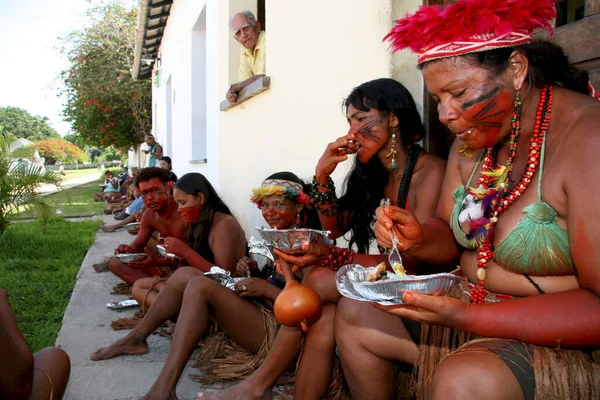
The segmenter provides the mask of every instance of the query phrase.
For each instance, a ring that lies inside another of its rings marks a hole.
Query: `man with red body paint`
[[[152,237],[153,232],[158,232],[162,238],[173,237],[183,239],[185,224],[177,210],[178,206],[170,192],[168,171],[154,166],[141,170],[136,178],[135,184],[141,195],[147,208],[142,217],[139,233],[130,245],[122,244],[117,247],[114,254],[135,253],[145,252],[148,243]],[[154,276],[165,267],[177,268],[178,263],[157,257],[155,251],[149,254],[144,260],[131,262],[127,264],[120,261],[118,257],[112,257],[108,268],[116,275],[128,283],[133,284],[137,279]]]

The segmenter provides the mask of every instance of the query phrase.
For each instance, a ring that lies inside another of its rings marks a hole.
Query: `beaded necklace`
[[[484,288],[486,276],[487,263],[494,257],[493,239],[494,235],[494,229],[500,215],[510,207],[525,191],[531,182],[539,163],[543,140],[548,128],[552,107],[553,98],[551,86],[545,86],[541,92],[533,135],[529,142],[529,152],[527,169],[516,186],[509,193],[508,188],[514,165],[514,161],[517,151],[517,144],[521,128],[520,123],[522,103],[518,96],[515,102],[513,110],[513,117],[511,121],[511,134],[509,140],[509,154],[505,166],[499,168],[505,168],[504,181],[500,183],[497,195],[490,205],[491,215],[487,232],[477,250],[478,269],[476,274],[478,282],[471,291],[470,299],[473,304],[483,304],[487,293]],[[492,173],[496,164],[496,158],[497,150],[488,147],[484,160],[479,181],[479,189],[488,190],[492,182]]]

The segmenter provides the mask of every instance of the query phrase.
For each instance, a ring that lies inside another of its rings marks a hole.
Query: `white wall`
[[[159,87],[153,86],[153,100],[155,135],[165,150],[165,154],[172,158],[174,171],[180,176],[188,172],[196,171],[201,172],[212,182],[218,181],[217,168],[216,163],[202,164],[195,163],[202,158],[217,159],[215,152],[217,148],[215,143],[208,138],[206,108],[206,82],[217,77],[208,75],[205,65],[208,46],[206,29],[206,15],[202,14],[207,2],[200,0],[177,0],[173,3],[159,52],[160,56],[161,82]],[[170,127],[173,137],[168,141],[167,101],[170,94],[171,122]],[[201,139],[202,134],[206,143],[204,152],[198,150],[196,146],[192,147],[192,143],[197,144]],[[170,91],[167,83],[170,78]],[[205,110],[203,114],[197,110]],[[205,132],[201,132],[203,127]]]
[[[398,6],[390,1],[338,0],[266,1],[267,33],[267,73],[271,78],[271,89],[226,112],[219,112],[219,106],[231,81],[237,76],[237,58],[241,49],[232,39],[228,23],[230,15],[252,5],[252,0],[206,0],[206,15],[201,19],[204,1],[176,0],[173,5],[161,47],[163,84],[153,94],[158,111],[154,117],[159,141],[164,141],[166,130],[166,79],[171,78],[172,94],[172,149],[168,149],[177,175],[193,171],[201,172],[210,180],[240,221],[249,236],[254,234],[254,227],[265,224],[259,211],[249,200],[250,190],[258,186],[267,175],[288,169],[307,181],[313,177],[315,166],[328,143],[347,133],[348,126],[341,108],[342,101],[354,87],[368,80],[392,76],[398,79],[412,91],[418,104],[422,105],[422,80],[411,55],[403,54],[392,56],[382,39],[392,26],[392,16],[415,10],[419,3],[415,0],[409,0]],[[190,163],[197,156],[191,130],[203,125],[206,129],[206,164]],[[350,165],[348,161],[337,169],[333,177],[339,188]],[[196,112],[203,99],[206,103],[205,116]],[[205,58],[205,71],[197,65]],[[204,87],[206,94],[197,95]],[[205,48],[201,45],[204,36]],[[203,71],[207,79],[201,78]]]

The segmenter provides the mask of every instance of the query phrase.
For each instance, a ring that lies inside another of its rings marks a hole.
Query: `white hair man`
[[[238,73],[238,82],[231,85],[227,92],[226,97],[232,105],[236,103],[239,91],[258,79],[265,75],[266,53],[266,35],[264,31],[261,31],[261,25],[251,11],[245,10],[233,15],[230,19],[230,26],[233,36],[241,45],[240,63]]]

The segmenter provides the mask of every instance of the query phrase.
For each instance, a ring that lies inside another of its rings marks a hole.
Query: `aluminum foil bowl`
[[[301,228],[293,229],[286,229],[282,230],[263,227],[257,228],[257,230],[262,239],[269,245],[283,251],[292,252],[301,250],[301,246],[306,243],[310,244],[311,243],[331,244],[332,242],[328,237],[331,231],[322,231],[318,230]]]
[[[270,248],[264,240],[257,240],[251,237],[249,241],[248,249],[249,257],[256,261],[257,265],[257,268],[250,271],[251,276],[265,279],[275,274],[276,267],[275,265],[274,256]]]
[[[343,283],[343,288],[348,291],[363,298],[366,301],[391,301],[396,304],[402,303],[402,296],[405,291],[415,291],[430,295],[445,295],[454,286],[460,282],[461,278],[449,273],[444,273],[429,275],[409,275],[405,277],[399,277],[395,274],[391,272],[387,272],[387,279],[371,282],[366,281],[367,274],[376,267],[366,268],[356,264],[350,264],[340,269],[337,275],[339,283]]]
[[[142,260],[142,259],[146,258],[147,255],[144,253],[125,253],[123,254],[117,254],[116,257],[118,257],[120,261],[124,263],[128,263],[134,261]]]
[[[139,222],[133,222],[123,226],[124,229],[129,232],[133,232],[138,231],[141,225],[141,223]]]
[[[181,258],[175,255],[176,254],[170,253],[168,252],[164,245],[158,245],[156,246],[158,250],[160,255],[167,258],[177,260]]]

